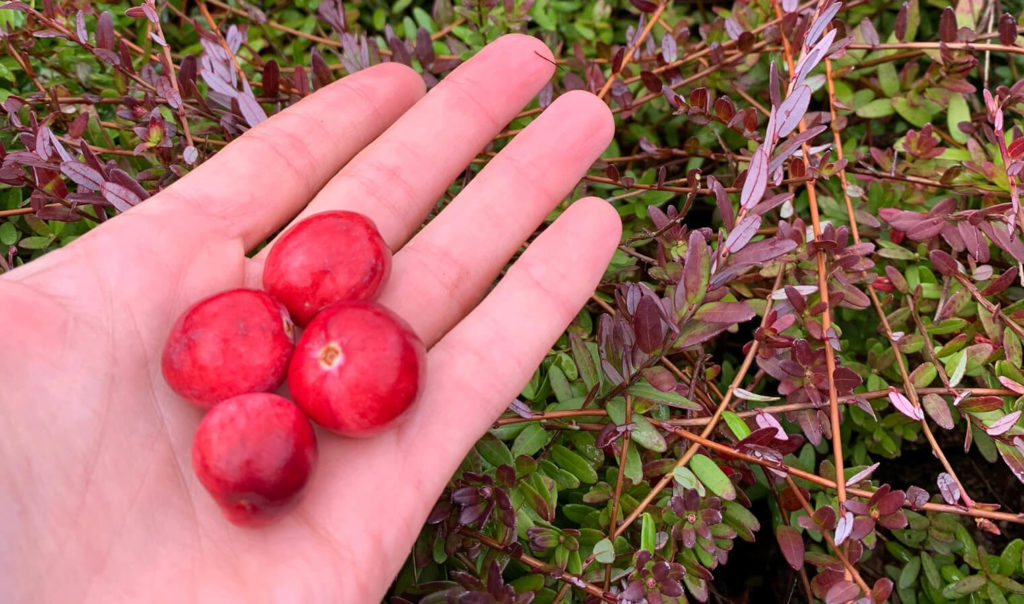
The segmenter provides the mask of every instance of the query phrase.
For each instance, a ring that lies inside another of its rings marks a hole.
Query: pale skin
[[[536,39],[512,35],[492,43],[425,95],[421,77],[401,65],[383,64],[341,79],[253,129],[174,185],[67,246],[0,277],[0,315],[4,320],[0,352],[0,585],[6,602],[120,601],[379,602],[407,556],[424,520],[465,453],[518,393],[546,352],[591,294],[618,242],[621,228],[615,209],[595,197],[578,200],[530,244],[492,290],[496,277],[553,208],[561,203],[609,142],[614,128],[608,108],[592,94],[565,93],[496,157],[439,215],[421,229],[428,212],[475,155],[528,103],[554,72],[550,51]],[[429,348],[426,388],[401,423],[369,439],[349,440],[318,430],[320,459],[302,503],[274,525],[254,531],[227,523],[191,471],[191,440],[203,413],[170,391],[160,376],[159,357],[168,329],[181,311],[208,295],[235,287],[259,287],[264,251],[249,260],[244,254],[282,226],[311,213],[337,208],[371,216],[394,252],[393,273],[379,301],[407,319]]]

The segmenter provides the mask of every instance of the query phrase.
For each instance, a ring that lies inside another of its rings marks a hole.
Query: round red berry
[[[332,303],[348,300],[374,300],[390,273],[391,253],[372,221],[359,214],[346,211],[331,211],[314,215],[300,222],[285,232],[269,251],[262,276],[264,288],[284,304],[297,324],[304,327],[319,310]]]
[[[266,292],[246,289],[236,289],[207,298],[187,310],[173,326],[163,351],[161,366],[165,380],[176,393],[201,407],[208,408],[221,401],[243,393],[272,391],[283,382],[294,343],[294,328],[285,308]]]
[[[422,387],[425,371],[425,348],[408,324],[388,310],[374,303],[355,302],[336,304],[323,309],[308,326],[299,341],[289,367],[288,375],[290,391],[297,404],[316,422],[337,433],[350,436],[364,436],[380,430],[397,417],[413,403]]]
[[[214,407],[201,422],[195,436],[192,452],[193,468],[199,480],[219,505],[223,513],[231,522],[243,526],[254,526],[264,524],[285,512],[295,503],[307,482],[317,459],[316,438],[310,422],[294,404],[281,396],[269,393],[250,393],[231,398]]]

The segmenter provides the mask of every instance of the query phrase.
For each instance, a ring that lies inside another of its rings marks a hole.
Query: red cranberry
[[[256,526],[267,523],[294,505],[307,482],[317,457],[316,438],[310,422],[294,404],[281,396],[269,393],[250,393],[231,398],[217,405],[205,417],[199,426],[193,443],[192,460],[194,470],[199,480],[219,505],[223,513],[231,522],[241,526]]]
[[[296,403],[316,422],[337,433],[350,436],[368,435],[384,427],[413,403],[423,383],[425,370],[425,348],[408,324],[385,308],[369,302],[348,302],[335,304],[321,311],[308,326],[299,341],[289,367],[289,386]]]
[[[374,300],[390,273],[391,259],[390,250],[370,220],[359,214],[346,211],[331,211],[314,215],[286,231],[271,249],[266,260],[263,276],[263,287],[284,304],[297,324],[305,326],[319,310],[332,303],[347,300]]]
[[[162,355],[162,371],[167,384],[179,395],[204,408],[210,407],[221,401],[243,393],[272,391],[283,382],[293,348],[294,328],[285,308],[268,294],[259,290],[236,289],[207,298],[187,310],[174,325],[168,338]]]

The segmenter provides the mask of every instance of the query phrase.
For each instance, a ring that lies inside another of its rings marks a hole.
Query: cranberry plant
[[[390,595],[391,602],[676,602],[689,601],[1024,602],[1024,370],[1024,221],[1018,181],[1024,171],[1024,39],[1019,5],[983,1],[757,0],[696,4],[649,0],[436,0],[430,3],[370,0],[253,4],[209,0],[105,4],[46,0],[0,4],[0,272],[28,262],[139,203],[181,177],[249,128],[337,78],[384,60],[413,65],[430,87],[491,39],[513,30],[541,37],[554,52],[559,67],[553,79],[448,191],[451,196],[558,94],[584,88],[606,100],[616,117],[616,138],[573,195],[598,194],[615,203],[624,222],[624,238],[599,288],[503,416],[475,447],[440,497]]]

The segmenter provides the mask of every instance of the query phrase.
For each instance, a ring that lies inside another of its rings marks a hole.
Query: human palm
[[[5,320],[0,361],[0,581],[11,598],[22,601],[205,600],[370,602],[379,600],[407,555],[424,518],[467,450],[515,395],[593,289],[619,237],[619,221],[610,206],[593,198],[577,201],[525,251],[493,290],[488,290],[507,262],[606,146],[613,129],[604,103],[582,92],[563,95],[510,144],[424,229],[418,228],[451,182],[549,78],[553,68],[547,48],[529,37],[505,36],[483,50],[424,97],[421,77],[401,65],[383,64],[344,78],[256,127],[179,182],[72,243],[0,278],[0,314]],[[203,412],[173,395],[160,376],[159,354],[171,323],[185,308],[208,295],[234,287],[259,287],[264,251],[249,259],[245,254],[293,217],[330,209],[354,210],[371,216],[395,253],[391,278],[379,300],[410,322],[429,348],[426,388],[401,423],[370,439],[350,440],[319,431],[320,456],[306,493],[297,507],[270,527],[249,531],[227,523],[190,471],[190,441]]]

